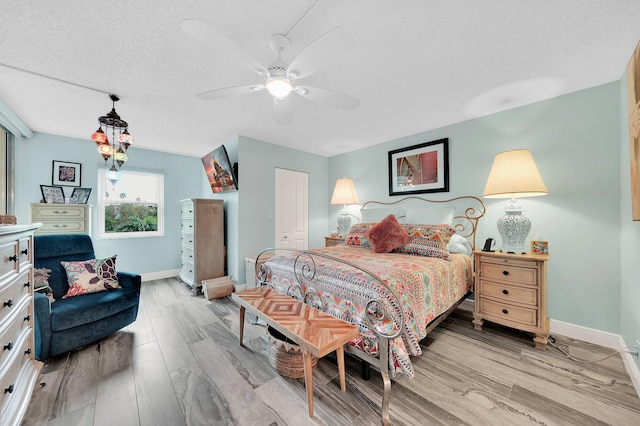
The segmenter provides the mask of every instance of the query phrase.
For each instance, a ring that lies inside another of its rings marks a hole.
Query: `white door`
[[[283,248],[308,249],[308,183],[309,177],[307,173],[275,168],[275,246]]]

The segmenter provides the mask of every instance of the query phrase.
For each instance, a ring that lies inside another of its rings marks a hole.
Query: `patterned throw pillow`
[[[72,262],[60,262],[66,271],[69,286],[69,290],[63,298],[105,291],[121,287],[119,283],[116,271],[116,255],[103,259],[92,259],[84,261]]]
[[[447,246],[451,237],[456,231],[454,227],[448,224],[424,225],[411,224],[407,225],[402,225],[407,231],[411,238],[410,242],[395,250],[393,252],[448,259],[450,253]]]
[[[378,223],[371,227],[365,234],[365,238],[370,242],[373,247],[374,252],[379,253],[387,253],[408,243],[411,239],[408,233],[403,226],[399,223],[394,215],[390,214]]]
[[[38,290],[45,287],[49,286],[48,280],[51,272],[51,270],[46,268],[34,268],[34,290]]]
[[[365,236],[366,232],[375,224],[373,223],[357,223],[352,226],[347,236],[345,241],[346,245],[367,248],[371,249],[372,246]]]

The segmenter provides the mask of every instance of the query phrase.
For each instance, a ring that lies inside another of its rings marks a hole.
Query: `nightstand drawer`
[[[325,237],[325,247],[330,247],[342,244],[345,242],[345,238],[339,237]]]
[[[503,323],[517,322],[518,323],[532,326],[536,326],[537,322],[536,317],[537,310],[519,307],[486,299],[481,297],[479,300],[481,313],[486,314],[487,319]],[[494,316],[495,320],[491,318],[489,318]]]
[[[537,291],[535,288],[521,287],[516,287],[512,285],[507,285],[496,282],[489,281],[482,279],[479,282],[478,292],[484,296],[505,300],[505,301],[531,305],[537,308]]]
[[[481,263],[480,276],[483,278],[488,278],[500,281],[503,280],[507,280],[512,283],[515,282],[533,286],[537,285],[537,269],[534,268],[536,264],[529,263],[530,268],[519,267],[508,264]]]

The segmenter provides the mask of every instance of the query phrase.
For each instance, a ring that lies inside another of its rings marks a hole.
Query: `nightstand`
[[[345,238],[337,236],[335,237],[330,236],[326,236],[325,239],[325,247],[330,247],[335,246],[341,244],[345,242]]]
[[[533,339],[536,349],[544,350],[548,341],[549,331],[549,319],[546,314],[546,274],[548,255],[520,254],[511,254],[500,252],[485,252],[475,249],[474,254],[475,276],[475,301],[473,325],[476,330],[481,330],[485,320],[535,334]]]

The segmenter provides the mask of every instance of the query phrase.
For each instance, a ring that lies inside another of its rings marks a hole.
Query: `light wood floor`
[[[314,372],[315,419],[308,419],[303,379],[294,380],[279,376],[268,362],[265,329],[258,325],[245,325],[245,349],[238,345],[238,308],[229,298],[208,301],[202,297],[191,297],[189,289],[175,278],[143,283],[140,313],[135,323],[101,342],[53,359],[45,365],[40,380],[42,384],[31,400],[24,425],[274,425],[377,425],[380,421],[381,380],[374,370],[370,381],[361,380],[357,363],[347,362],[347,393],[340,393],[336,366],[324,358]],[[530,336],[489,324],[480,332],[473,330],[470,312],[458,309],[424,341],[424,355],[413,360],[417,376],[412,380],[403,379],[392,384],[391,414],[392,424],[415,425],[640,425],[640,401],[618,355],[593,364],[576,363],[552,347],[543,352],[533,349]],[[600,359],[612,352],[608,349],[556,335],[558,346],[579,358]]]

